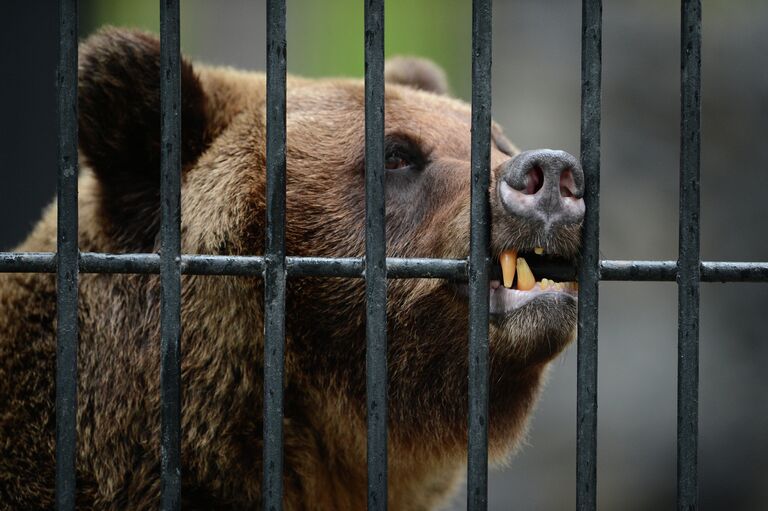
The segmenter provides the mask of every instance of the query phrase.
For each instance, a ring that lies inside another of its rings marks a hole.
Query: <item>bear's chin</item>
[[[577,321],[577,298],[565,293],[552,293],[541,295],[532,299],[523,305],[507,313],[490,315],[489,346],[492,358],[495,362],[511,367],[523,368],[548,362],[557,356],[575,337]]]

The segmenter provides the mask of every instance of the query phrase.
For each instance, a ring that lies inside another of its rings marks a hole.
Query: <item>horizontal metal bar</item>
[[[292,277],[331,277],[329,276],[352,278],[364,278],[364,258],[339,258],[309,257],[305,258],[299,257],[286,257],[286,263],[288,275]]]
[[[388,278],[441,278],[450,280],[467,281],[468,262],[464,260],[434,259],[387,258]]]
[[[418,278],[439,278],[460,281],[467,281],[467,264],[466,260],[418,258],[386,258],[387,277],[391,279]],[[291,257],[287,257],[288,276],[293,277],[305,277],[309,276],[322,277],[333,277],[364,278],[364,259],[358,258]]]
[[[18,253],[0,253],[0,273],[54,273],[56,270],[56,257],[55,253],[39,253],[22,252]]]
[[[676,280],[677,268],[677,261],[634,261],[606,260],[601,262],[601,280],[606,281],[667,281],[672,282]],[[701,263],[700,274],[700,282],[768,282],[768,262],[705,262]]]
[[[182,274],[197,275],[261,276],[264,269],[264,257],[257,256],[184,255],[180,258]],[[415,278],[440,278],[460,282],[467,281],[467,261],[461,259],[387,258],[388,278],[393,279]],[[133,254],[81,253],[80,273],[127,274],[159,274],[160,256],[153,253]],[[676,281],[677,261],[661,261],[603,260],[600,264],[600,281]],[[363,258],[292,257],[285,258],[289,277],[321,277],[364,278]],[[706,262],[701,263],[701,282],[768,282],[768,262]],[[27,252],[11,253],[0,253],[0,273],[54,273],[56,269],[56,254],[51,252],[37,253]],[[566,265],[556,266],[541,266],[561,280],[574,280],[574,268]]]
[[[82,253],[80,261],[80,273],[117,274],[160,274],[161,255],[153,253],[121,254]],[[264,258],[260,256],[225,256],[203,255],[183,255],[181,259],[181,273],[191,275],[220,275],[261,276],[264,268]],[[52,273],[56,271],[56,255],[52,253],[0,253],[0,273]]]
[[[600,279],[606,281],[674,281],[676,276],[677,266],[677,261],[630,261],[632,260],[612,261],[601,261],[600,266]]]
[[[768,263],[742,262],[702,262],[701,267],[701,282],[718,282],[722,283],[733,282],[768,282]]]
[[[181,270],[182,274],[193,275],[216,275],[239,276],[261,276],[265,267],[264,257],[260,256],[236,256],[206,255],[185,255],[181,257]]]

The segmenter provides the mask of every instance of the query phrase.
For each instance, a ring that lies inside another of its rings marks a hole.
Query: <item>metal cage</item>
[[[122,255],[78,252],[77,180],[78,176],[77,62],[78,0],[59,0],[58,119],[59,162],[58,187],[58,241],[56,253],[0,253],[0,271],[57,273],[56,457],[56,504],[59,511],[75,509],[76,406],[78,326],[77,321],[78,273],[160,273],[162,288],[161,390],[162,394],[162,510],[180,510],[181,481],[180,446],[180,359],[180,291],[182,274],[262,276],[265,280],[263,509],[282,509],[282,424],[286,278],[302,276],[365,278],[367,303],[368,509],[387,509],[387,419],[386,302],[387,278],[438,278],[469,282],[469,382],[467,502],[470,511],[487,509],[488,311],[490,216],[487,192],[490,173],[491,72],[491,0],[473,0],[471,204],[471,240],[468,260],[386,258],[384,210],[384,0],[365,0],[365,86],[366,250],[364,258],[288,257],[285,248],[285,125],[286,69],[285,0],[267,1],[267,219],[266,248],[264,256],[181,255],[180,250],[180,0],[161,0],[161,253]],[[768,263],[701,262],[699,250],[699,221],[701,0],[682,0],[679,259],[675,261],[625,261],[599,259],[599,229],[602,0],[582,0],[582,54],[581,159],[586,179],[586,212],[579,272],[577,407],[577,509],[596,510],[598,281],[678,281],[678,509],[697,509],[699,282],[768,282]]]

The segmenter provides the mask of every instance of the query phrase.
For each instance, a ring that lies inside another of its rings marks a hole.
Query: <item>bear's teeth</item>
[[[525,259],[521,257],[517,259],[517,290],[527,291],[533,289],[536,283],[535,278]]]
[[[511,289],[514,279],[517,261],[517,251],[510,249],[502,252],[500,256],[500,263],[502,270],[504,287]]]
[[[535,247],[534,249],[534,253],[537,255],[543,255],[544,253],[544,248],[542,247]]]

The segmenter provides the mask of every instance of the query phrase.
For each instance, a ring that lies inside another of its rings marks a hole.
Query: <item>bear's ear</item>
[[[113,226],[121,231],[128,229],[154,237],[153,231],[157,224],[157,208],[159,204],[160,160],[160,43],[156,37],[139,31],[106,28],[88,38],[80,47],[79,66],[79,141],[81,152],[97,177],[101,190],[102,213]],[[181,61],[181,104],[182,140],[181,155],[183,168],[193,163],[209,144],[206,133],[206,97],[201,84],[192,67],[186,60]],[[126,232],[119,232],[120,237],[132,236]]]
[[[414,57],[403,57],[399,56],[388,59],[385,64],[385,82],[408,86],[419,90],[423,90],[442,95],[447,94],[449,89],[445,71],[435,63],[426,59]]]

